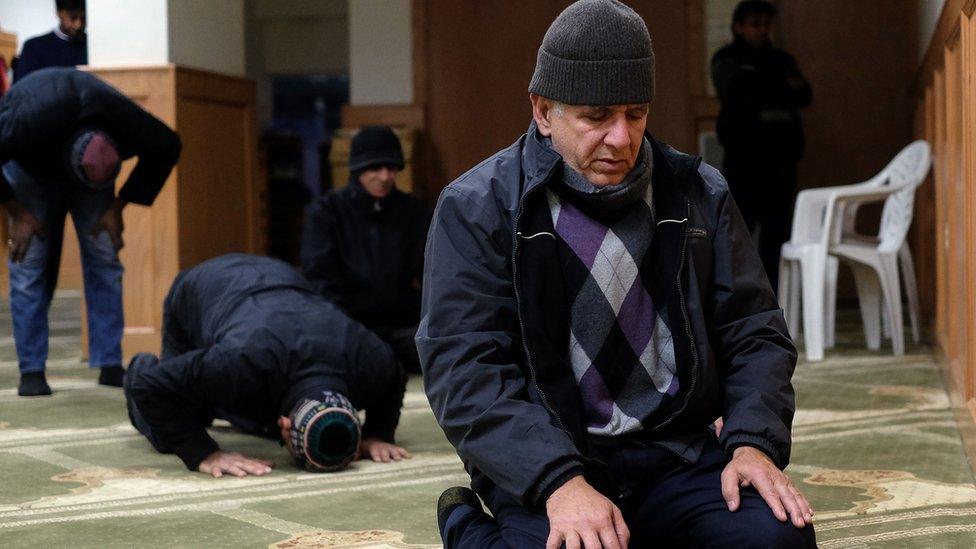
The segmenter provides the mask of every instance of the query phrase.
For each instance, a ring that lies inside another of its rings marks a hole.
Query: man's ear
[[[552,130],[550,119],[553,114],[553,105],[552,101],[548,99],[533,93],[529,93],[529,98],[532,105],[533,117],[539,131],[542,135],[547,137],[551,136]]]

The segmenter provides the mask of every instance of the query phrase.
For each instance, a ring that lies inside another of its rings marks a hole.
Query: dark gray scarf
[[[651,181],[653,170],[653,157],[650,143],[644,138],[635,165],[623,180],[619,184],[603,186],[596,186],[591,183],[581,174],[564,162],[563,164],[561,180],[571,194],[600,211],[606,212],[629,206],[641,199]],[[551,147],[551,139],[545,139],[546,144]]]

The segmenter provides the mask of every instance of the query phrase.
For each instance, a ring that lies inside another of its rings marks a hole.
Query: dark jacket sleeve
[[[0,168],[0,204],[5,203],[14,198],[13,191],[11,187],[9,182],[4,174]],[[0,167],[2,167],[2,162],[0,162]]]
[[[37,47],[38,43],[36,38],[32,38],[25,42],[20,55],[18,57],[13,69],[13,79],[12,83],[16,83],[35,70],[42,68]]]
[[[161,446],[173,451],[184,463],[189,470],[195,470],[204,459],[219,448],[198,419],[201,409],[232,408],[246,402],[256,402],[260,397],[262,381],[247,364],[259,359],[251,354],[256,351],[241,349],[232,349],[219,345],[205,349],[198,349],[161,362],[153,368],[139,368],[130,386],[131,397]]]
[[[714,240],[714,271],[710,298],[712,342],[724,388],[724,424],[719,441],[728,455],[736,447],[746,445],[761,449],[782,469],[789,463],[791,441],[790,430],[795,407],[791,378],[798,356],[788,333],[784,317],[768,282],[750,236],[732,199],[726,190],[720,209]],[[713,177],[722,178],[713,170]]]
[[[716,56],[711,63],[711,71],[713,83],[723,108],[738,111],[756,110],[759,106],[761,98],[760,89],[760,73],[758,67],[749,64],[743,63],[731,56]]]
[[[812,90],[810,84],[800,70],[798,65],[793,57],[787,53],[783,51],[783,69],[784,75],[788,82],[793,95],[794,106],[798,108],[804,108],[810,106],[812,102]]]
[[[361,387],[369,387],[364,397],[365,420],[362,433],[363,438],[377,438],[386,442],[395,443],[395,433],[400,417],[407,380],[406,374],[390,347],[373,334],[364,329],[364,335],[360,340],[356,369],[356,384]]]
[[[329,206],[329,195],[312,203],[306,211],[301,252],[301,265],[303,273],[318,294],[341,307],[345,304],[341,300],[342,275],[336,243],[336,230]]]
[[[422,364],[426,392],[439,424],[466,464],[483,472],[492,482],[527,505],[540,505],[556,484],[569,480],[568,471],[581,468],[579,454],[568,434],[556,426],[547,410],[529,400],[526,376],[519,364],[524,358],[511,275],[504,246],[511,242],[499,234],[503,222],[492,204],[468,198],[450,186],[442,194],[434,214],[427,244],[421,321],[416,340]]]
[[[152,204],[179,158],[182,146],[178,135],[161,121],[115,90],[99,90],[89,95],[85,95],[85,100],[90,102],[90,106],[82,107],[94,117],[104,116],[111,121],[114,132],[114,137],[120,141],[120,147],[127,152],[138,157],[138,162],[119,192],[119,198],[137,204],[148,206]]]

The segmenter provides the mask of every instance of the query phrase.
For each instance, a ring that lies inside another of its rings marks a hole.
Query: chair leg
[[[885,296],[883,291],[881,297],[880,310],[882,311],[881,318],[882,334],[882,338],[887,341],[887,340],[891,339],[891,331],[888,317],[882,312],[886,310]]]
[[[800,266],[796,260],[790,262],[790,268],[789,283],[792,290],[789,297],[789,304],[791,312],[788,322],[788,327],[795,340],[800,335],[801,309],[801,294],[802,288]]]
[[[838,258],[828,255],[826,260],[825,299],[824,310],[825,314],[825,348],[835,348],[836,307],[837,291],[837,283],[839,267],[839,262]]]
[[[784,316],[788,317],[791,314],[789,310],[789,301],[788,297],[790,289],[789,282],[789,260],[781,257],[779,261],[779,271],[777,285],[777,298],[780,305],[784,312]]]
[[[881,292],[878,276],[873,269],[861,264],[851,262],[850,265],[854,274],[858,295],[867,348],[871,350],[880,350],[881,334],[880,318]]]
[[[914,261],[908,244],[905,242],[899,250],[898,255],[900,265],[900,269],[903,279],[905,292],[907,297],[913,342],[916,344],[920,343],[919,306],[918,290],[917,285],[914,267]]]
[[[803,327],[806,357],[808,361],[819,361],[824,359],[824,340],[823,335],[824,323],[823,306],[824,300],[825,256],[818,254],[809,254],[800,260],[802,275],[802,291]]]
[[[904,334],[903,317],[897,258],[894,254],[880,255],[880,267],[879,277],[886,306],[885,311],[890,330],[893,349],[895,355],[904,355]]]

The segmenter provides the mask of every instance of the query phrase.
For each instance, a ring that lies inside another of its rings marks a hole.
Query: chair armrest
[[[826,208],[836,194],[843,193],[868,191],[877,187],[876,183],[872,180],[867,182],[852,185],[821,187],[805,189],[798,193],[794,208],[794,216],[791,235],[791,241],[819,241],[824,229],[824,221]]]
[[[827,202],[825,217],[825,227],[823,245],[836,244],[842,240],[845,226],[848,222],[844,211],[851,210],[856,213],[856,209],[863,204],[882,201],[891,195],[904,189],[909,185],[888,185],[880,187],[875,186],[855,188],[837,188],[832,190]]]

